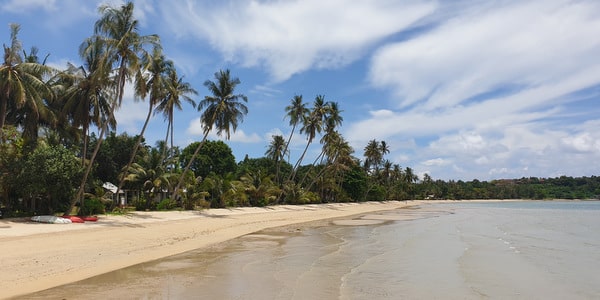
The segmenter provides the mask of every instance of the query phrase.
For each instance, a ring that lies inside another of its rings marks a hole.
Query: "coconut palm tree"
[[[4,51],[4,60],[0,68],[0,128],[4,127],[9,107],[16,110],[27,106],[30,110],[33,117],[38,117],[41,109],[39,105],[43,100],[53,96],[51,88],[44,82],[43,78],[51,73],[51,68],[37,62],[32,62],[24,61],[21,55],[22,45],[17,36],[21,27],[17,24],[10,24],[11,34],[11,42],[10,46],[3,45]],[[34,123],[35,118],[31,118],[30,123]]]
[[[286,113],[286,117],[289,117],[289,123],[292,127],[289,137],[287,141],[283,152],[289,153],[289,145],[297,125],[301,122],[304,117],[309,114],[310,110],[306,107],[306,103],[303,103],[302,95],[296,95],[292,98],[290,106],[289,104],[285,109]]]
[[[134,161],[138,150],[142,142],[145,131],[152,115],[154,106],[162,99],[166,98],[166,88],[167,76],[174,67],[173,61],[167,60],[160,47],[154,47],[153,52],[151,56],[146,56],[142,58],[142,70],[137,74],[135,87],[137,95],[142,99],[149,95],[148,104],[148,112],[144,123],[135,145],[132,151],[129,162],[125,168],[117,189],[117,195],[118,195],[125,181],[126,174]]]
[[[280,182],[279,174],[280,170],[280,162],[284,159],[287,154],[285,149],[286,147],[286,143],[283,136],[279,135],[272,135],[272,139],[266,152],[265,153],[266,156],[274,161],[276,166],[276,170],[275,179],[277,184],[281,183]]]
[[[327,111],[327,107],[323,95],[317,95],[314,102],[313,107],[309,114],[303,116],[302,121],[303,126],[300,130],[301,133],[305,133],[307,137],[307,143],[303,152],[298,160],[295,165],[290,176],[289,180],[294,180],[296,174],[299,167],[302,162],[307,151],[310,145],[318,133],[321,133],[323,128],[323,119]]]
[[[184,169],[179,181],[172,194],[171,198],[175,199],[186,173],[188,172],[211,130],[216,127],[216,134],[220,136],[225,133],[225,139],[230,140],[231,132],[235,132],[239,123],[243,121],[243,117],[247,114],[248,110],[244,102],[248,101],[247,97],[242,94],[234,94],[235,88],[242,82],[237,78],[232,78],[228,69],[224,71],[222,70],[214,74],[215,81],[207,80],[204,83],[212,95],[206,97],[198,104],[198,111],[203,111],[200,118],[202,125],[204,136]]]
[[[171,156],[173,156],[174,140],[174,109],[182,110],[182,100],[196,108],[196,102],[189,96],[194,95],[198,95],[198,92],[187,82],[183,81],[183,77],[179,77],[175,69],[171,69],[166,82],[166,97],[162,98],[157,105],[155,112],[161,112],[166,120],[168,121],[167,131],[165,139],[165,146],[167,144],[169,137],[171,138],[170,145]],[[167,148],[164,147],[163,158],[166,157],[166,152]]]
[[[108,123],[114,116],[115,109],[121,105],[124,93],[125,82],[132,79],[138,68],[139,57],[146,55],[145,46],[150,45],[158,45],[159,39],[157,35],[140,35],[138,31],[138,21],[134,17],[134,6],[132,2],[128,2],[119,7],[114,7],[107,5],[100,6],[99,11],[101,15],[100,19],[96,21],[94,28],[95,36],[89,39],[101,40],[106,48],[105,57],[107,64],[116,66],[115,77],[116,83],[114,97],[110,103],[109,116],[101,127],[96,146],[83,176],[81,184],[75,198],[71,202],[71,209],[73,208],[77,200],[82,200],[86,183],[97,154],[100,148],[107,129]],[[93,44],[85,41],[80,48],[80,53],[83,57],[90,50],[89,46]]]
[[[38,51],[37,47],[32,47],[29,53],[23,52],[24,55],[22,64],[26,63],[42,66],[38,69],[29,71],[29,75],[34,77],[41,82],[45,87],[38,91],[29,91],[23,105],[15,106],[14,103],[9,103],[9,111],[6,117],[11,120],[13,124],[17,125],[23,128],[22,135],[28,149],[32,150],[37,144],[39,130],[41,126],[48,128],[56,127],[58,120],[56,110],[50,105],[55,104],[55,96],[50,76],[56,70],[45,66],[46,58],[41,63],[37,55]]]
[[[110,81],[110,66],[105,63],[104,54],[105,49],[101,41],[95,40],[88,40],[91,44],[88,49],[83,58],[84,62],[83,66],[77,67],[69,63],[66,71],[62,73],[61,81],[65,82],[64,90],[59,94],[63,105],[62,113],[71,121],[72,126],[77,128],[82,127],[83,142],[83,146],[81,158],[83,167],[86,160],[90,126],[94,125],[99,128],[105,120],[108,120],[110,106],[109,101],[111,97]],[[113,128],[117,125],[114,118],[109,121],[109,125]]]

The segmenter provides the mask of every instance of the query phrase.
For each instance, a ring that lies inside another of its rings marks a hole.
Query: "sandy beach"
[[[28,222],[23,219],[0,220],[0,244],[2,245],[0,281],[0,298],[7,298],[30,293],[73,282],[133,265],[209,246],[264,229],[313,221],[394,209],[421,204],[421,201],[387,201],[381,202],[330,204],[294,206],[284,205],[275,207],[216,209],[201,211],[135,212],[122,216],[102,215],[98,222],[87,222],[83,224],[45,224]]]

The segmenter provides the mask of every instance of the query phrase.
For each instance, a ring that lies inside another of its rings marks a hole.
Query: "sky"
[[[209,94],[203,83],[221,69],[229,69],[241,82],[236,91],[248,97],[248,113],[228,142],[238,162],[246,155],[252,158],[263,157],[272,135],[281,134],[287,138],[291,130],[284,109],[295,95],[302,95],[305,102],[311,104],[317,95],[324,95],[326,100],[338,102],[344,119],[340,131],[354,148],[356,157],[363,159],[364,148],[369,140],[385,141],[391,149],[386,158],[421,175],[428,173],[433,179],[458,180],[600,175],[600,0],[467,0],[445,1],[415,0],[270,0],[176,1],[134,0],[140,34],[159,34],[166,57],[174,61],[179,73],[199,92],[198,101]],[[37,46],[41,57],[49,53],[48,64],[62,68],[69,62],[79,65],[78,47],[92,32],[100,4],[121,5],[120,1],[38,0],[0,0],[0,42],[9,44],[9,23],[21,23],[20,39],[26,49]],[[202,138],[198,111],[189,105],[175,115],[175,143],[182,147]],[[134,99],[130,90],[117,114],[119,132],[140,133],[148,105]],[[167,124],[161,115],[155,115],[145,136],[149,145],[165,138]],[[293,163],[300,156],[307,139],[297,133],[290,148]],[[321,151],[316,143],[309,150],[306,164]]]

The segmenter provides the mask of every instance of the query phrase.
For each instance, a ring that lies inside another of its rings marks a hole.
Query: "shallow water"
[[[425,205],[419,208],[401,209],[359,217],[277,228],[249,235],[215,246],[131,267],[23,297],[27,299],[68,299],[89,297],[139,299],[488,299],[600,299],[600,202],[525,202],[473,203],[457,202],[449,204]]]

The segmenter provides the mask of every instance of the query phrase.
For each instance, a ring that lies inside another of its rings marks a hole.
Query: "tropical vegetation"
[[[4,59],[0,67],[0,206],[5,215],[51,213],[68,213],[93,214],[129,206],[138,209],[191,209],[212,207],[255,206],[335,202],[421,199],[596,198],[600,193],[600,177],[523,178],[514,180],[478,181],[452,181],[434,180],[426,173],[420,179],[412,168],[389,161],[390,146],[385,141],[371,140],[361,149],[354,149],[339,130],[343,123],[343,111],[338,102],[328,100],[324,95],[316,95],[312,103],[306,102],[302,95],[294,95],[281,114],[289,121],[289,136],[275,135],[266,143],[264,157],[236,159],[226,142],[236,130],[248,113],[248,97],[235,91],[242,82],[228,70],[219,70],[203,84],[207,93],[201,100],[194,99],[200,93],[179,74],[163,50],[158,36],[140,34],[131,1],[119,6],[102,5],[91,36],[82,42],[79,51],[82,63],[70,62],[65,69],[54,69],[38,58],[39,50],[34,47],[27,53],[18,37],[20,25],[10,24],[10,40],[4,44]],[[134,135],[118,132],[115,111],[123,104],[126,84],[135,90],[135,100],[145,101],[147,108],[146,120],[140,132]],[[174,116],[185,105],[197,108],[203,133],[202,139],[181,148],[174,144]],[[165,139],[149,146],[144,137],[148,122],[157,114],[163,115],[165,123]],[[306,162],[309,148],[319,155]],[[210,132],[220,136],[223,140],[208,140]]]

